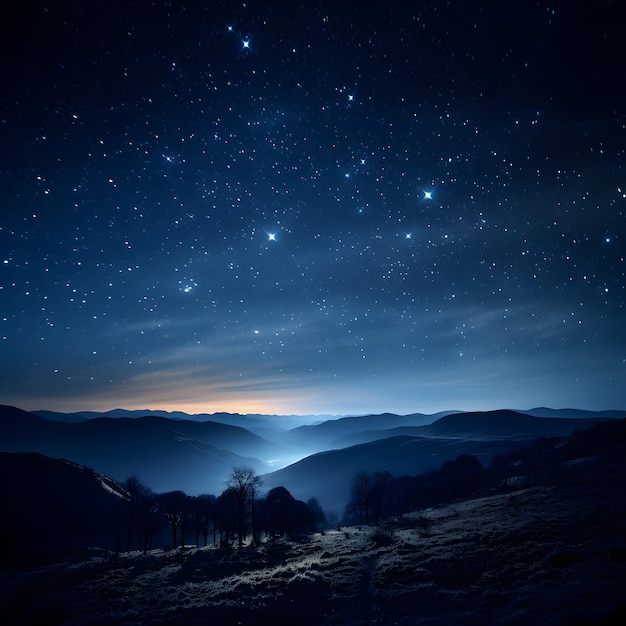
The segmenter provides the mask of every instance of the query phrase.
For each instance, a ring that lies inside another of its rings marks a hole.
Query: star
[[[606,136],[606,128],[622,127],[625,117],[616,116],[621,97],[608,80],[620,65],[610,53],[621,43],[621,33],[599,14],[592,30],[561,16],[558,32],[535,27],[539,14],[519,12],[513,25],[507,7],[459,14],[451,3],[439,3],[430,34],[439,42],[437,54],[429,55],[422,20],[413,19],[412,3],[401,3],[382,20],[366,3],[354,3],[348,19],[318,3],[302,3],[295,20],[246,0],[206,13],[204,3],[187,2],[185,11],[157,12],[147,30],[133,7],[102,23],[110,72],[99,73],[97,93],[114,94],[101,102],[83,75],[84,67],[101,67],[101,51],[80,37],[76,46],[66,47],[66,22],[86,33],[98,13],[87,6],[79,15],[65,7],[46,14],[46,42],[31,28],[9,29],[7,46],[27,46],[32,55],[15,55],[12,75],[28,75],[31,60],[46,56],[72,90],[55,93],[56,80],[5,81],[1,128],[11,129],[0,175],[4,210],[0,233],[0,345],[19,356],[19,368],[0,360],[0,389],[5,404],[86,410],[112,402],[159,408],[223,409],[297,413],[412,412],[525,405],[531,401],[521,390],[533,376],[533,404],[622,403],[620,376],[626,362],[624,266],[626,190],[617,139]],[[498,39],[442,37],[446,29],[461,33],[469,22],[481,33],[516,34],[535,50],[561,49],[578,72],[560,72],[559,60],[544,65],[514,54],[504,66]],[[562,120],[537,109],[538,96],[529,85],[550,85],[549,111],[564,110],[576,133],[562,133]],[[593,82],[595,93],[572,105],[572,86]],[[227,348],[218,379],[207,373],[207,361]],[[60,363],[64,388],[48,378]],[[458,382],[471,379],[482,383],[478,391]],[[132,357],[135,374],[125,377],[125,366]],[[368,394],[350,393],[366,380]],[[480,67],[450,59],[480,59]],[[72,221],[55,219],[60,206]],[[72,150],[63,150],[63,138],[71,136]]]

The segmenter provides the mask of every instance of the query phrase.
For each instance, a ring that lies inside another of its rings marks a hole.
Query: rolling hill
[[[437,468],[446,460],[467,453],[477,456],[483,464],[489,463],[493,456],[519,447],[519,441],[502,440],[476,441],[466,442],[461,440],[398,436],[311,455],[290,466],[262,476],[264,491],[280,485],[287,488],[295,497],[305,500],[311,497],[316,497],[324,509],[341,517],[350,498],[351,485],[355,474],[360,471],[371,473],[378,471],[389,471],[393,476],[414,475],[431,468]]]
[[[571,418],[572,410],[556,411],[540,408],[525,412],[505,410],[472,413],[453,411],[433,415],[415,414],[401,416],[388,413],[335,419],[284,430],[284,419],[275,428],[269,416],[239,416],[216,414],[225,420],[233,418],[243,423],[255,423],[267,432],[269,439],[247,429],[224,421],[184,419],[185,413],[171,413],[169,417],[119,409],[105,414],[58,414],[42,411],[36,414],[5,406],[0,408],[0,450],[42,453],[54,457],[62,457],[92,467],[121,481],[134,474],[154,490],[160,492],[180,489],[192,495],[203,493],[220,494],[234,466],[247,465],[264,476],[265,488],[283,485],[303,500],[316,496],[325,506],[341,516],[348,498],[351,481],[356,472],[386,470],[395,475],[418,473],[465,452],[474,454],[486,465],[495,454],[540,436],[566,436],[576,429],[583,429],[598,421],[621,415],[617,411],[600,413],[578,412]],[[273,461],[281,459],[284,465],[291,459],[297,462],[271,473]],[[551,416],[541,417],[529,414],[534,412]]]
[[[508,410],[496,410],[485,412],[460,413],[445,416],[420,430],[421,436],[440,437],[473,438],[481,438],[502,437],[522,440],[535,438],[541,436],[565,436],[578,429],[580,430],[588,428],[598,421],[606,418],[591,417],[581,418],[538,417],[520,412]]]
[[[337,425],[325,423],[305,430],[310,438],[320,442],[339,436],[330,442],[336,449],[311,455],[294,464],[264,476],[264,486],[268,488],[283,485],[299,498],[317,497],[323,506],[341,516],[350,496],[351,483],[357,472],[389,471],[394,477],[406,474],[415,475],[429,468],[438,468],[442,462],[465,453],[474,455],[486,466],[495,455],[514,449],[541,436],[566,436],[577,430],[585,429],[601,420],[593,418],[540,418],[509,410],[447,414],[426,426],[401,426],[389,429],[358,431],[355,426],[358,418],[343,420]],[[364,425],[382,425],[387,422],[396,423],[403,421],[397,416],[384,415],[361,418]],[[321,429],[321,436],[316,440],[317,429]]]
[[[0,498],[4,504],[9,504],[8,513],[0,516],[0,562],[5,565],[14,563],[22,566],[35,562],[43,562],[66,557],[80,548],[91,546],[113,550],[119,549],[120,536],[127,517],[123,490],[112,480],[89,469],[68,461],[31,453],[11,453],[1,452],[0,457]]]
[[[94,551],[51,566],[0,571],[0,613],[6,626],[29,624],[268,624],[297,623],[303,626],[373,624],[416,624],[474,626],[478,624],[605,625],[626,623],[623,583],[626,576],[626,542],[623,525],[626,514],[626,424],[624,420],[594,428],[558,442],[550,451],[560,459],[533,485],[521,475],[506,488],[487,488],[483,493],[385,520],[383,529],[363,525],[329,529],[306,536],[269,538],[236,550],[210,547],[113,554]],[[48,460],[39,468],[52,476],[51,486],[59,485],[58,461]],[[0,454],[0,479],[17,470],[13,464],[7,469]],[[94,482],[87,493],[100,490]]]
[[[267,455],[268,459],[282,452],[274,444],[240,427],[216,423],[170,420],[160,417],[120,418],[99,418],[73,423],[53,421],[10,407],[0,409],[0,451],[38,452],[53,457],[61,457],[92,467],[121,481],[134,474],[154,490],[160,492],[181,489],[193,495],[207,492],[220,493],[224,487],[224,482],[234,466],[245,465],[253,467],[257,472],[265,471],[269,466],[254,455]]]
[[[282,439],[285,444],[296,447],[302,451],[307,451],[309,454],[341,446],[340,442],[363,432],[368,432],[372,433],[370,441],[387,436],[382,434],[377,438],[376,433],[383,433],[393,428],[406,427],[415,427],[430,424],[437,419],[450,413],[445,412],[431,415],[417,413],[403,416],[389,413],[347,417],[325,421],[317,424],[305,425],[290,429]]]

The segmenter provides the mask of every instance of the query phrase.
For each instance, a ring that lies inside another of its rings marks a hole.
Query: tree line
[[[126,533],[126,550],[147,550],[167,542],[173,549],[184,545],[227,547],[260,542],[263,537],[292,536],[323,529],[328,521],[317,499],[312,497],[306,503],[297,499],[283,486],[276,487],[260,496],[261,480],[250,467],[235,467],[227,481],[225,490],[218,496],[207,494],[191,497],[180,491],[156,494],[134,477],[122,484],[129,506]],[[513,484],[536,485],[544,473],[555,470],[567,460],[613,448],[626,438],[626,420],[598,424],[587,431],[574,432],[570,437],[538,438],[528,445],[504,454],[495,455],[485,467],[475,455],[462,454],[420,474],[395,477],[386,471],[359,472],[354,476],[351,487],[351,496],[341,524],[378,525],[386,518],[397,517],[460,499],[468,498],[491,489],[509,489]]]
[[[392,476],[388,471],[359,472],[354,476],[351,487],[351,497],[344,514],[343,524],[378,525],[385,518],[400,517],[406,514],[473,496],[494,489],[504,490],[512,487],[514,483],[529,486],[536,485],[547,472],[558,471],[566,462],[576,458],[606,453],[626,454],[626,419],[597,423],[589,429],[572,433],[569,437],[538,437],[528,445],[504,454],[496,454],[485,467],[475,455],[463,454],[452,460],[447,460],[437,469],[429,469],[417,475]]]
[[[263,537],[291,536],[306,532],[314,532],[326,523],[325,514],[316,498],[309,499],[306,503],[297,499],[285,488],[280,486],[272,489],[262,498],[259,494],[261,481],[252,468],[243,466],[234,468],[226,484],[226,489],[218,496],[206,494],[191,497],[180,490],[156,494],[136,477],[132,477],[121,484],[129,505],[125,551],[140,550],[145,552],[162,543],[164,535],[170,534],[169,544],[173,549],[188,545],[203,547],[211,545],[218,547],[242,546],[247,542],[258,543]]]
[[[406,514],[462,497],[470,497],[480,485],[484,470],[483,465],[474,455],[462,454],[455,459],[445,461],[439,470],[431,469],[414,476],[406,475],[394,477],[387,471],[380,471],[372,473],[358,472],[354,477],[351,488],[351,498],[346,508],[344,519],[345,524],[378,525],[382,519]]]

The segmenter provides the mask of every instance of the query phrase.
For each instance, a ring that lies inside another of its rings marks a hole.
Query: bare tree
[[[317,498],[311,497],[306,503],[308,511],[308,520],[311,532],[315,532],[319,526],[326,524],[326,516]]]
[[[237,516],[238,548],[243,546],[244,531],[245,521],[249,511],[252,518],[252,527],[253,541],[256,537],[255,518],[254,504],[257,492],[257,488],[259,481],[255,474],[254,469],[244,466],[234,467],[227,484],[228,489],[231,490],[237,506]]]
[[[460,481],[463,491],[464,497],[470,497],[476,488],[483,469],[481,462],[475,456],[468,454],[462,454],[455,459],[455,463],[456,471]]]
[[[193,510],[196,532],[196,543],[199,548],[199,537],[203,536],[204,546],[205,548],[208,544],[209,526],[213,524],[213,543],[215,543],[216,527],[215,519],[216,497],[210,494],[202,494],[193,499]]]
[[[396,513],[399,518],[404,514],[410,513],[412,509],[412,494],[414,490],[413,485],[414,481],[412,477],[408,475],[403,475],[392,481],[391,490],[393,494],[396,506]]]
[[[498,488],[506,488],[511,475],[511,468],[508,457],[503,454],[496,454],[487,469],[490,478]]]
[[[219,543],[220,547],[229,547],[231,540],[231,533],[233,536],[232,541],[234,541],[234,533],[233,529],[237,521],[237,514],[238,506],[234,489],[229,487],[223,491],[216,500],[214,525],[216,522],[219,529]]]
[[[147,502],[152,498],[153,494],[152,490],[141,482],[136,476],[130,476],[122,485],[128,497],[130,506],[129,519],[127,533],[126,551],[130,552],[136,522],[141,514],[145,510]]]
[[[181,529],[187,514],[188,500],[187,495],[181,491],[174,491],[159,495],[158,504],[159,509],[170,525],[172,533],[172,547],[176,550],[178,531],[180,527]],[[181,537],[181,542],[184,542],[184,537]]]
[[[370,475],[363,471],[357,473],[353,481],[352,490],[353,496],[359,511],[359,523],[363,524],[363,514],[365,514],[366,523],[369,527],[370,519],[369,521],[370,498],[371,479]]]
[[[375,472],[373,476],[373,482],[370,489],[370,498],[372,507],[373,519],[375,525],[378,525],[380,520],[387,495],[389,484],[393,476],[387,471]]]

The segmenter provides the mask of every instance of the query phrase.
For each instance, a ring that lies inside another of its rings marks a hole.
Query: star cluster
[[[92,6],[70,1],[3,9],[0,178],[0,390],[2,401],[33,409],[174,408],[193,411],[340,413],[574,405],[598,409],[624,404],[626,383],[625,283],[626,201],[626,98],[620,84],[626,48],[615,2],[489,3],[358,3],[190,3],[156,1]]]

